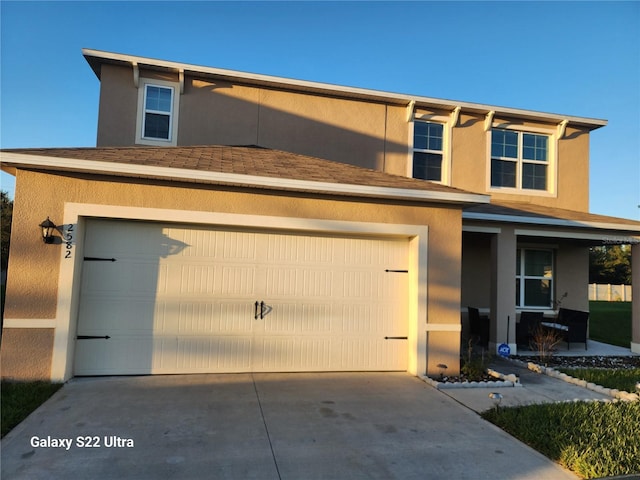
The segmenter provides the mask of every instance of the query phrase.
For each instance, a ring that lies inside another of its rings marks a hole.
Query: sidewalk
[[[589,390],[546,375],[533,372],[526,367],[502,358],[495,358],[490,367],[503,374],[515,374],[519,377],[521,386],[511,387],[496,387],[476,388],[442,389],[441,392],[467,407],[479,413],[489,409],[495,406],[495,401],[489,397],[490,393],[496,392],[502,395],[500,406],[517,406],[541,403],[551,403],[563,401],[584,400],[612,400],[612,397]]]

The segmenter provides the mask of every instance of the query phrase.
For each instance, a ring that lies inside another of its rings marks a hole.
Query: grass
[[[3,437],[53,394],[62,387],[62,383],[36,382],[19,383],[5,382],[1,382],[1,436]]]
[[[640,473],[640,423],[632,419],[640,419],[640,402],[572,402],[491,409],[482,414],[483,418],[495,424],[517,438],[584,478],[595,478],[636,473]]]
[[[636,383],[640,382],[640,368],[626,369],[605,369],[583,368],[559,368],[558,370],[573,377],[582,379],[592,383],[606,387],[632,393],[636,392]]]
[[[614,302],[592,301],[589,304],[590,311],[589,330],[589,337],[593,340],[622,347],[629,348],[631,340],[631,302]]]

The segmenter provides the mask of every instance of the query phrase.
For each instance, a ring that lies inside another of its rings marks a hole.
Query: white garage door
[[[89,220],[86,231],[75,359],[75,375],[243,372],[373,370],[407,370],[408,264],[408,240],[335,237],[220,230],[129,221]]]

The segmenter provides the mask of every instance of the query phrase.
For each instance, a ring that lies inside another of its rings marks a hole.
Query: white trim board
[[[22,318],[5,318],[3,322],[3,328],[10,328],[14,329],[29,328],[29,329],[36,328],[51,329],[56,327],[56,319],[42,319],[28,318],[26,319]]]
[[[590,228],[610,230],[632,231],[636,231],[640,233],[640,226],[602,222],[583,221],[563,219],[545,218],[524,216],[493,214],[466,212],[462,213],[463,220],[496,221],[506,223],[517,223],[554,226]]]
[[[434,324],[426,323],[426,332],[462,332],[462,324]]]

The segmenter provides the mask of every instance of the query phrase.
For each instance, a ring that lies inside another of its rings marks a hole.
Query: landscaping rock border
[[[493,381],[481,381],[446,382],[442,382],[427,376],[421,376],[420,378],[428,384],[439,390],[444,389],[473,388],[485,388],[518,387],[522,386],[517,375],[513,374],[507,375],[503,374],[492,369],[487,369],[487,373],[499,380]]]
[[[521,360],[509,358],[509,361],[525,366],[532,371],[565,381],[565,382],[573,384],[601,394],[606,395],[619,400],[632,402],[636,401],[640,401],[640,395],[633,393],[605,387],[576,378],[559,371],[552,367],[547,367],[539,365],[533,362],[525,362]]]

